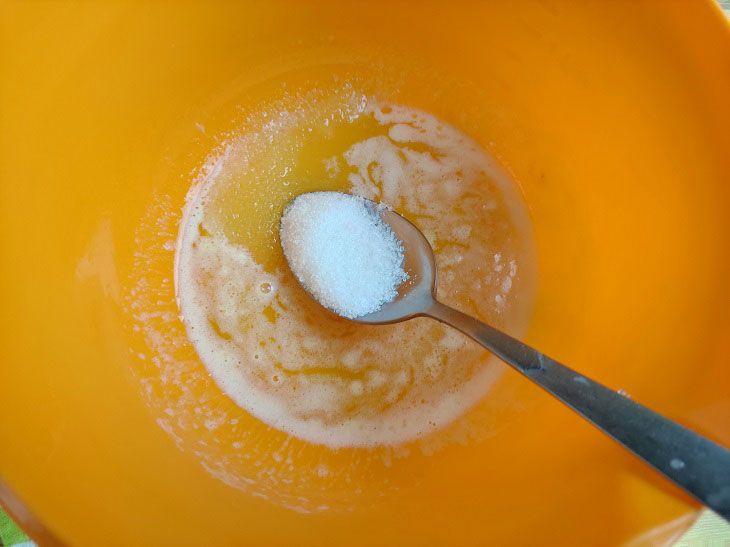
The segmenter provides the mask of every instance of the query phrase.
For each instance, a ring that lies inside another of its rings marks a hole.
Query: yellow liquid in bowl
[[[192,181],[180,223],[173,267],[170,235],[181,212],[161,204],[137,230],[139,264],[127,299],[143,369],[151,361],[159,373],[143,379],[151,391],[147,402],[161,414],[165,429],[178,440],[191,428],[207,439],[192,449],[208,471],[231,486],[302,512],[354,510],[357,500],[377,498],[394,489],[391,468],[395,459],[411,485],[420,483],[420,469],[437,450],[490,436],[499,424],[484,419],[480,402],[504,371],[504,365],[452,329],[423,318],[393,326],[367,327],[337,318],[313,301],[290,274],[278,243],[278,220],[285,203],[302,192],[320,190],[348,191],[392,205],[420,226],[434,247],[439,268],[438,290],[444,300],[513,333],[525,332],[534,290],[534,246],[527,213],[515,184],[472,138],[429,113],[379,100],[398,92],[345,66],[318,67],[266,81],[267,100],[232,113],[231,125]],[[210,390],[209,380],[190,370],[190,363],[202,362],[225,397],[201,398],[199,392]],[[150,284],[149,273],[168,275],[174,269],[178,316],[170,283]]]

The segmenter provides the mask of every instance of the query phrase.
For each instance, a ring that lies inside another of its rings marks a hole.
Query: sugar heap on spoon
[[[382,206],[357,196],[335,192],[314,192],[300,195],[289,203],[281,218],[280,237],[282,248],[292,271],[300,283],[319,303],[343,317],[353,319],[376,311],[396,298],[398,287],[409,277],[404,268],[404,249],[391,227],[381,219]]]

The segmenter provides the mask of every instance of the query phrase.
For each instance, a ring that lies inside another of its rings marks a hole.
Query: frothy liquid
[[[426,318],[380,327],[358,325],[332,316],[309,297],[288,270],[276,239],[278,218],[285,203],[295,195],[308,190],[341,190],[388,204],[417,224],[435,249],[439,273],[438,291],[443,301],[502,328],[517,328],[531,287],[527,274],[527,217],[509,180],[473,140],[429,113],[347,93],[315,100],[293,115],[290,111],[265,112],[252,124],[256,129],[231,140],[209,164],[204,180],[190,192],[176,250],[176,290],[188,335],[205,366],[223,391],[240,406],[265,423],[298,438],[331,447],[393,445],[421,437],[450,423],[483,396],[498,374],[487,353],[458,332]]]

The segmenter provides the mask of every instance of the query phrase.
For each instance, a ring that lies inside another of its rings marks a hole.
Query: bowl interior
[[[601,3],[554,2],[428,3],[184,3],[18,4],[4,7],[6,56],[0,68],[3,85],[1,212],[3,357],[0,384],[13,387],[0,397],[0,478],[53,533],[72,544],[92,544],[101,537],[127,544],[143,536],[149,544],[232,544],[245,541],[351,543],[581,543],[592,537],[608,544],[628,541],[669,522],[666,535],[682,528],[696,504],[518,374],[503,373],[477,418],[496,423],[492,437],[446,447],[429,458],[406,456],[357,480],[393,484],[383,497],[357,496],[352,485],[332,484],[330,496],[349,496],[351,510],[301,513],[252,495],[200,454],[202,433],[175,429],[163,409],[147,403],[166,387],[153,363],[129,334],[128,294],[139,271],[139,225],[163,219],[167,237],[175,238],[175,218],[162,219],[164,211],[181,211],[193,169],[202,164],[234,107],[264,96],[271,78],[357,68],[383,77],[397,100],[437,114],[477,139],[517,181],[531,215],[537,249],[538,290],[527,342],[588,375],[726,444],[730,444],[730,398],[728,282],[730,275],[730,102],[730,76],[716,68],[730,65],[730,31],[713,3]],[[199,396],[222,406],[231,404],[210,381]],[[149,283],[162,285],[173,269],[149,271]],[[332,466],[352,455],[333,454]],[[182,375],[202,371],[199,363]]]

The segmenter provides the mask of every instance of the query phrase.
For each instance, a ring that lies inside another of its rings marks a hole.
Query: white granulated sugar
[[[381,219],[379,207],[361,197],[337,192],[314,192],[301,195],[291,202],[282,215],[280,231],[281,244],[290,267],[301,284],[324,306],[344,317],[352,319],[377,311],[396,297],[398,287],[409,277],[403,268],[404,258],[402,245],[390,227]]]

